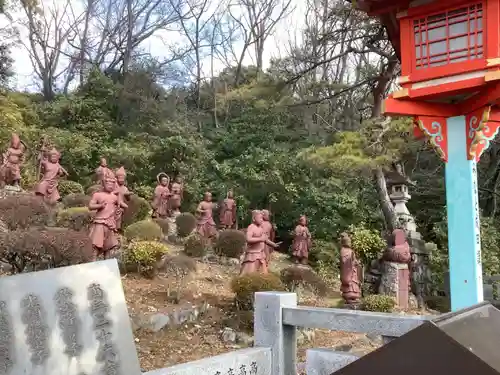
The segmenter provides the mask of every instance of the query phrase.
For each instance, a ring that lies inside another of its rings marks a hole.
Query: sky
[[[296,38],[296,32],[300,30],[300,25],[303,24],[304,6],[304,1],[298,0],[292,0],[292,7],[293,11],[283,20],[278,24],[275,30],[274,35],[270,37],[266,43],[264,58],[264,63],[266,67],[272,58],[280,56],[286,55],[288,50],[289,40]],[[15,78],[11,81],[14,88],[21,90],[34,91],[38,91],[33,75],[33,70],[28,51],[20,42],[11,49],[14,61]],[[174,41],[182,39],[182,35],[175,32],[161,32],[161,35],[149,38],[141,47],[152,55],[159,58],[164,57],[165,46],[162,40],[167,40]],[[65,0],[41,0],[48,7],[60,5]],[[22,19],[24,13],[20,10],[13,9],[11,12],[13,19],[17,20]],[[254,61],[253,50],[251,50],[243,64],[252,64]],[[208,77],[208,69],[210,65],[210,59],[208,56],[203,63],[204,72]],[[27,34],[22,26],[20,29],[20,39],[27,41]],[[222,62],[216,61],[215,71],[221,71],[224,67]],[[0,22],[0,27],[5,27],[11,23],[4,17]],[[236,48],[242,48],[237,43]]]

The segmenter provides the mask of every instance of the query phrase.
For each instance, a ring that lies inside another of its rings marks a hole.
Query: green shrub
[[[60,180],[58,184],[58,190],[61,196],[61,197],[65,197],[66,195],[73,194],[83,194],[84,190],[83,186],[79,183],[74,181],[68,180]]]
[[[0,200],[0,220],[5,223],[9,230],[24,229],[37,226],[46,226],[49,220],[50,211],[41,198],[33,195],[23,194],[19,194],[6,197]]]
[[[183,290],[184,290],[187,282],[196,271],[197,269],[197,263],[190,257],[183,255],[170,256],[168,255],[163,259],[162,264],[158,268],[158,272],[164,272],[168,276],[172,276],[176,278],[175,288],[176,296],[175,301],[178,303]],[[172,297],[171,292],[173,289],[173,285],[170,281],[166,283],[167,293],[167,297]]]
[[[425,298],[425,302],[428,308],[435,310],[442,313],[446,313],[451,311],[451,306],[449,297],[441,296],[430,296]]]
[[[62,199],[62,201],[63,205],[67,208],[78,207],[85,207],[89,204],[91,197],[82,193],[70,193]]]
[[[183,213],[178,216],[177,216],[176,220],[178,236],[181,237],[186,237],[190,235],[194,230],[196,228],[196,224],[197,220],[196,220],[195,216],[190,213]]]
[[[168,220],[160,218],[156,218],[152,220],[162,229],[162,231],[164,236],[167,236],[169,232],[169,228],[170,224]]]
[[[94,193],[102,190],[102,186],[99,184],[95,184],[97,185],[93,185],[88,188],[87,189],[85,193],[89,196],[92,196]]]
[[[129,244],[124,261],[136,267],[138,272],[145,276],[150,277],[155,276],[157,269],[157,264],[166,253],[168,253],[169,249],[165,244],[154,241],[134,241]]]
[[[196,233],[191,234],[186,240],[184,244],[184,253],[191,257],[203,257],[207,252],[209,248],[209,242],[204,238],[200,236]]]
[[[122,222],[122,226],[126,227],[132,224],[146,219],[150,216],[150,212],[151,208],[149,203],[145,199],[140,197],[136,195],[131,195],[129,200],[126,202],[128,206],[124,211]]]
[[[134,193],[138,196],[143,198],[148,201],[151,201],[153,197],[154,191],[154,187],[147,185],[140,185],[134,187]]]
[[[309,267],[297,266],[290,266],[282,270],[280,274],[280,278],[283,283],[289,291],[295,292],[299,286],[312,291],[320,296],[325,296],[327,293],[327,286],[323,280]]]
[[[314,239],[309,254],[309,264],[321,275],[332,277],[335,277],[339,272],[340,251],[336,243],[319,240]]]
[[[220,232],[214,247],[214,250],[217,255],[232,258],[239,258],[245,250],[246,246],[246,236],[242,231],[229,229]]]
[[[158,241],[162,239],[163,235],[161,228],[158,224],[151,220],[142,220],[128,226],[125,230],[124,234],[126,238],[130,241],[134,240],[147,241]]]
[[[384,312],[388,313],[392,312],[396,304],[396,303],[393,297],[385,295],[378,295],[374,294],[366,297],[362,299],[361,304],[361,309],[366,311],[379,312]]]
[[[69,207],[71,208],[64,209],[58,212],[57,221],[57,226],[70,229],[77,231],[88,231],[92,222],[93,216],[94,216],[93,212],[89,211],[87,207]]]
[[[31,229],[18,230],[0,234],[0,259],[3,261],[12,265],[14,272],[20,272],[33,271],[57,267],[86,263],[92,260],[92,243],[87,233],[74,231],[64,228],[53,228],[47,229],[29,228]]]
[[[235,294],[235,298],[238,308],[242,310],[253,310],[254,300],[254,293],[261,291],[284,291],[285,288],[279,277],[271,273],[266,274],[254,273],[249,274],[240,275],[233,278],[231,282],[231,289]]]
[[[377,259],[386,248],[387,244],[378,232],[374,230],[368,229],[363,226],[356,227],[351,227],[350,230],[352,233],[351,240],[352,238],[352,247],[355,251],[363,265],[369,265],[373,260]]]

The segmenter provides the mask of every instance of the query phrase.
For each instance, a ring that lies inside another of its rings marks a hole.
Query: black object
[[[466,309],[442,315],[421,325],[413,330],[381,347],[377,350],[364,356],[331,375],[364,375],[369,374],[404,375],[500,375],[500,311],[488,302],[484,302]]]

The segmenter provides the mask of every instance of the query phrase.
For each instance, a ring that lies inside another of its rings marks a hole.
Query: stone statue
[[[409,264],[411,259],[410,247],[407,241],[405,231],[401,229],[395,229],[392,233],[388,242],[388,246],[381,259],[381,276],[379,288],[379,294],[387,295],[395,298],[399,308],[405,309],[409,307],[410,293],[411,284],[410,283]]]
[[[109,259],[114,249],[119,246],[117,235],[116,218],[118,208],[126,209],[128,207],[122,200],[120,194],[116,194],[116,189],[117,181],[112,172],[108,172],[103,178],[103,190],[98,192],[94,193],[88,206],[89,210],[97,211],[93,220],[90,231],[90,237],[92,241],[94,253],[93,260],[95,261],[100,254],[103,254],[105,259]]]
[[[292,247],[293,251],[292,253],[295,259],[295,263],[299,263],[307,266],[308,260],[308,256],[312,243],[311,238],[311,234],[307,226],[307,219],[305,215],[302,215],[299,220],[299,222],[294,231],[294,236],[293,243]]]
[[[111,172],[111,170],[108,166],[107,161],[105,158],[101,158],[99,167],[95,169],[96,182],[100,184],[101,184],[105,176]]]
[[[131,193],[128,189],[126,185],[126,173],[125,168],[121,167],[116,170],[115,174],[116,178],[116,185],[115,192],[119,197],[121,201],[125,202],[129,200]],[[121,230],[123,213],[124,213],[124,207],[119,206],[116,211],[116,227],[119,232]],[[105,173],[109,175],[109,172]]]
[[[168,217],[169,213],[169,201],[171,194],[169,190],[169,177],[163,172],[157,175],[157,181],[158,183],[154,191],[154,195],[152,204],[153,212],[153,218],[164,218]]]
[[[26,150],[26,146],[22,142],[17,134],[13,133],[12,132],[10,146],[3,154],[3,161],[2,165],[0,169],[0,187],[7,185],[18,187],[20,186],[21,174],[21,166],[24,160],[24,154]]]
[[[42,178],[36,186],[35,189],[35,194],[44,198],[47,203],[54,204],[61,199],[58,189],[58,181],[61,176],[68,175],[68,172],[59,164],[60,154],[54,147],[50,151],[42,150],[40,164],[41,168]]]
[[[341,290],[342,296],[346,304],[350,306],[355,306],[359,303],[361,296],[361,279],[360,264],[356,257],[354,250],[351,247],[351,239],[347,233],[342,233],[340,237],[341,246],[340,255],[340,268]]]
[[[400,229],[395,229],[392,233],[390,240],[389,245],[383,255],[382,260],[390,262],[408,264],[411,260],[410,248],[404,230]]]
[[[203,201],[199,203],[196,211],[197,215],[197,233],[202,237],[209,239],[215,237],[217,234],[216,224],[213,218],[213,211],[214,205],[212,202],[212,194],[209,192],[205,192]]]
[[[274,226],[271,222],[270,219],[271,214],[269,210],[262,210],[261,212],[263,217],[263,221],[262,226],[263,229],[265,234],[270,241],[274,243],[275,239],[275,230]],[[265,248],[264,250],[265,252],[267,265],[269,265],[269,263],[271,259],[271,253],[273,252],[274,248],[275,247],[268,245],[270,244],[265,244]]]
[[[169,204],[170,215],[174,216],[178,216],[180,213],[180,208],[182,203],[183,191],[183,186],[181,178],[177,176],[171,186],[171,195],[170,199]]]
[[[263,216],[261,211],[257,210],[252,212],[252,223],[248,227],[246,233],[247,248],[245,252],[241,267],[240,274],[246,274],[259,271],[263,273],[267,273],[268,269],[265,251],[265,246],[268,245],[274,248],[278,248],[278,244],[270,241],[262,226],[263,222]]]
[[[220,212],[220,224],[223,229],[231,229],[234,227],[236,220],[236,213],[237,209],[236,202],[234,199],[233,190],[228,191],[226,199],[222,202],[222,206]]]

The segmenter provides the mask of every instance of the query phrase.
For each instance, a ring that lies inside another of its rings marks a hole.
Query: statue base
[[[392,262],[382,262],[382,274],[379,287],[379,294],[387,295],[393,297],[396,301],[398,307],[402,309],[408,309],[409,305],[410,287],[409,268],[407,264],[404,264]]]
[[[179,211],[171,213],[173,214],[165,219],[168,221],[168,229],[167,238],[171,239],[173,238],[177,238],[178,234],[177,228],[176,219],[181,213]]]

